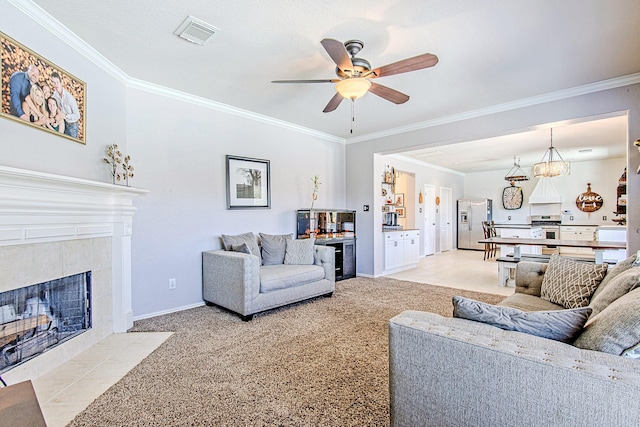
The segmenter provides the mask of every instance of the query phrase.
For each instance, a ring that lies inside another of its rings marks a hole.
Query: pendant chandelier
[[[551,128],[551,143],[549,148],[543,156],[541,162],[534,164],[533,169],[534,177],[550,177],[570,175],[570,163],[565,161],[553,146],[553,131]]]
[[[516,182],[524,181],[528,181],[529,177],[521,170],[519,162],[521,162],[519,158],[517,163],[514,155],[514,165],[505,176],[504,179],[509,182],[513,187]]]

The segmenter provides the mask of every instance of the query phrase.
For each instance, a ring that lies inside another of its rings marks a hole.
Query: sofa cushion
[[[616,275],[613,279],[608,281],[605,287],[599,287],[600,291],[598,294],[593,296],[589,305],[593,310],[591,317],[597,316],[596,315],[613,302],[630,291],[640,286],[640,268],[631,268]]]
[[[614,267],[609,270],[592,296],[592,300],[603,290],[605,286],[619,274],[624,272],[633,267],[635,263],[637,258],[637,254],[635,254],[630,257],[624,260],[617,263]]]
[[[323,279],[325,275],[323,268],[315,265],[273,265],[261,267],[259,272],[260,280],[260,292],[264,293],[268,292],[302,285]]]
[[[293,235],[292,233],[284,235],[271,235],[263,233],[259,233],[261,241],[262,253],[262,265],[274,265],[283,264],[286,250],[286,244],[287,240],[292,240]]]
[[[551,257],[542,282],[541,293],[541,298],[554,303],[561,305],[566,308],[576,308],[588,305],[592,295],[606,273],[608,266],[607,264],[592,264],[573,260],[554,254]]]
[[[560,310],[564,309],[564,307],[542,299],[538,296],[536,296],[515,292],[496,305],[518,309],[524,311],[539,311]]]
[[[614,301],[597,315],[590,319],[582,332],[577,338],[573,344],[577,347],[590,350],[600,351],[617,355],[621,355],[627,350],[637,346],[640,342],[640,289],[635,289]]]
[[[591,312],[591,307],[585,307],[563,310],[527,312],[509,307],[496,306],[454,295],[453,300],[454,311],[452,316],[489,324],[505,330],[522,332],[541,337],[564,342],[569,342],[581,331]]]
[[[239,252],[248,254],[252,254],[250,249],[246,243],[243,243],[239,245],[232,245],[232,250],[235,252]]]
[[[308,239],[286,240],[286,248],[284,260],[284,264],[293,265],[310,265],[314,264],[315,258],[315,251],[314,249],[315,239],[312,238]]]
[[[233,245],[238,246],[242,244],[242,243],[246,243],[252,254],[258,256],[258,257],[262,263],[261,257],[260,250],[258,245],[256,236],[252,232],[248,232],[240,235],[228,235],[222,234],[222,238],[225,250],[229,251],[233,250]]]

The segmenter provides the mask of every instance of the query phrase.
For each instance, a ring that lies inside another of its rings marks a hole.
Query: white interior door
[[[436,208],[435,201],[436,193],[434,185],[424,184],[424,205],[425,209],[424,222],[424,240],[425,256],[434,254],[436,250]]]
[[[452,214],[453,210],[452,203],[452,189],[448,187],[440,187],[440,252],[447,251],[452,249]]]

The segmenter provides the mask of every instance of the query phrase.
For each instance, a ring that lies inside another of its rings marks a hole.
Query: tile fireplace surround
[[[13,383],[29,379],[33,380],[64,363],[112,333],[126,332],[133,324],[131,297],[131,249],[132,219],[136,209],[133,205],[133,199],[148,192],[144,190],[75,178],[0,166],[0,292],[11,290],[86,271],[92,271],[92,328],[81,334],[4,373],[3,378]]]

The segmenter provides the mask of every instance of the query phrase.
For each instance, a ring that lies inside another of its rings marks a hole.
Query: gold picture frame
[[[1,83],[0,116],[86,145],[86,83],[0,31],[0,78]]]

